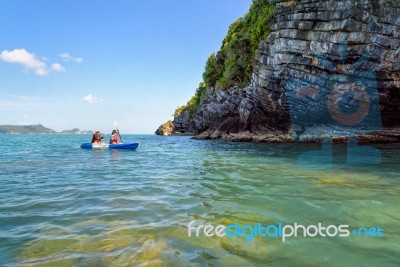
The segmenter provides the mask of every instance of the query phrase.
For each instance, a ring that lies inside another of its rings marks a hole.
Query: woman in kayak
[[[110,139],[110,144],[116,144],[120,143],[118,132],[114,129],[112,132]]]
[[[91,143],[98,144],[100,143],[102,139],[103,139],[105,138],[100,135],[100,131],[96,131],[92,138],[92,139]]]

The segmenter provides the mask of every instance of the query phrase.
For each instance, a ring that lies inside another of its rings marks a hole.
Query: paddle
[[[119,130],[117,126],[117,121],[114,121],[114,126],[117,131],[119,138],[120,142],[123,143]]]

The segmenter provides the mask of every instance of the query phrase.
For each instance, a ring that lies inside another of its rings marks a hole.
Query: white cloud
[[[63,53],[59,55],[64,61],[69,62],[67,61],[72,61],[78,63],[79,63],[83,62],[83,58],[79,57],[75,58],[70,55],[69,53]]]
[[[98,103],[103,101],[103,99],[101,99],[98,97],[94,95],[90,94],[86,96],[83,99],[83,101],[87,103],[92,104]]]
[[[46,63],[38,59],[33,53],[29,53],[29,52],[22,48],[23,49],[15,49],[11,51],[5,50],[2,51],[0,55],[0,59],[1,59],[6,62],[20,64],[26,68],[32,70],[36,75],[40,76],[44,76],[48,74],[48,69]]]
[[[51,69],[55,72],[65,72],[66,70],[61,64],[57,63],[53,63],[51,67]]]
[[[57,63],[53,63],[49,69],[46,63],[47,59],[45,57],[39,58],[34,54],[29,52],[23,48],[19,49],[15,49],[11,51],[3,50],[0,54],[0,59],[6,62],[11,63],[19,64],[23,66],[27,70],[33,71],[36,75],[40,76],[44,76],[48,75],[51,71],[56,72],[65,72],[66,70],[61,64]]]

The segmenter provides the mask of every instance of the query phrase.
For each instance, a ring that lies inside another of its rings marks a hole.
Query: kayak
[[[119,149],[134,150],[139,147],[139,143],[129,143],[111,144],[104,143],[96,144],[89,143],[85,143],[80,146],[81,148],[92,149]]]

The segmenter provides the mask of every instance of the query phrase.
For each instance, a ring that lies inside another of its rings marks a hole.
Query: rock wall
[[[192,118],[189,114],[181,114],[175,118],[173,123],[178,130],[197,133],[199,138],[222,138],[234,140],[257,141],[286,141],[292,137],[307,140],[317,139],[324,135],[330,136],[371,135],[389,141],[399,140],[400,112],[400,0],[344,0],[340,1],[324,0],[294,0],[292,1],[270,1],[277,5],[274,23],[268,38],[260,43],[256,56],[256,65],[253,72],[251,85],[243,89],[233,88],[229,90],[209,89],[203,105]]]
[[[155,132],[156,135],[170,135],[174,133],[175,132],[175,128],[171,120],[169,120],[160,126]]]

